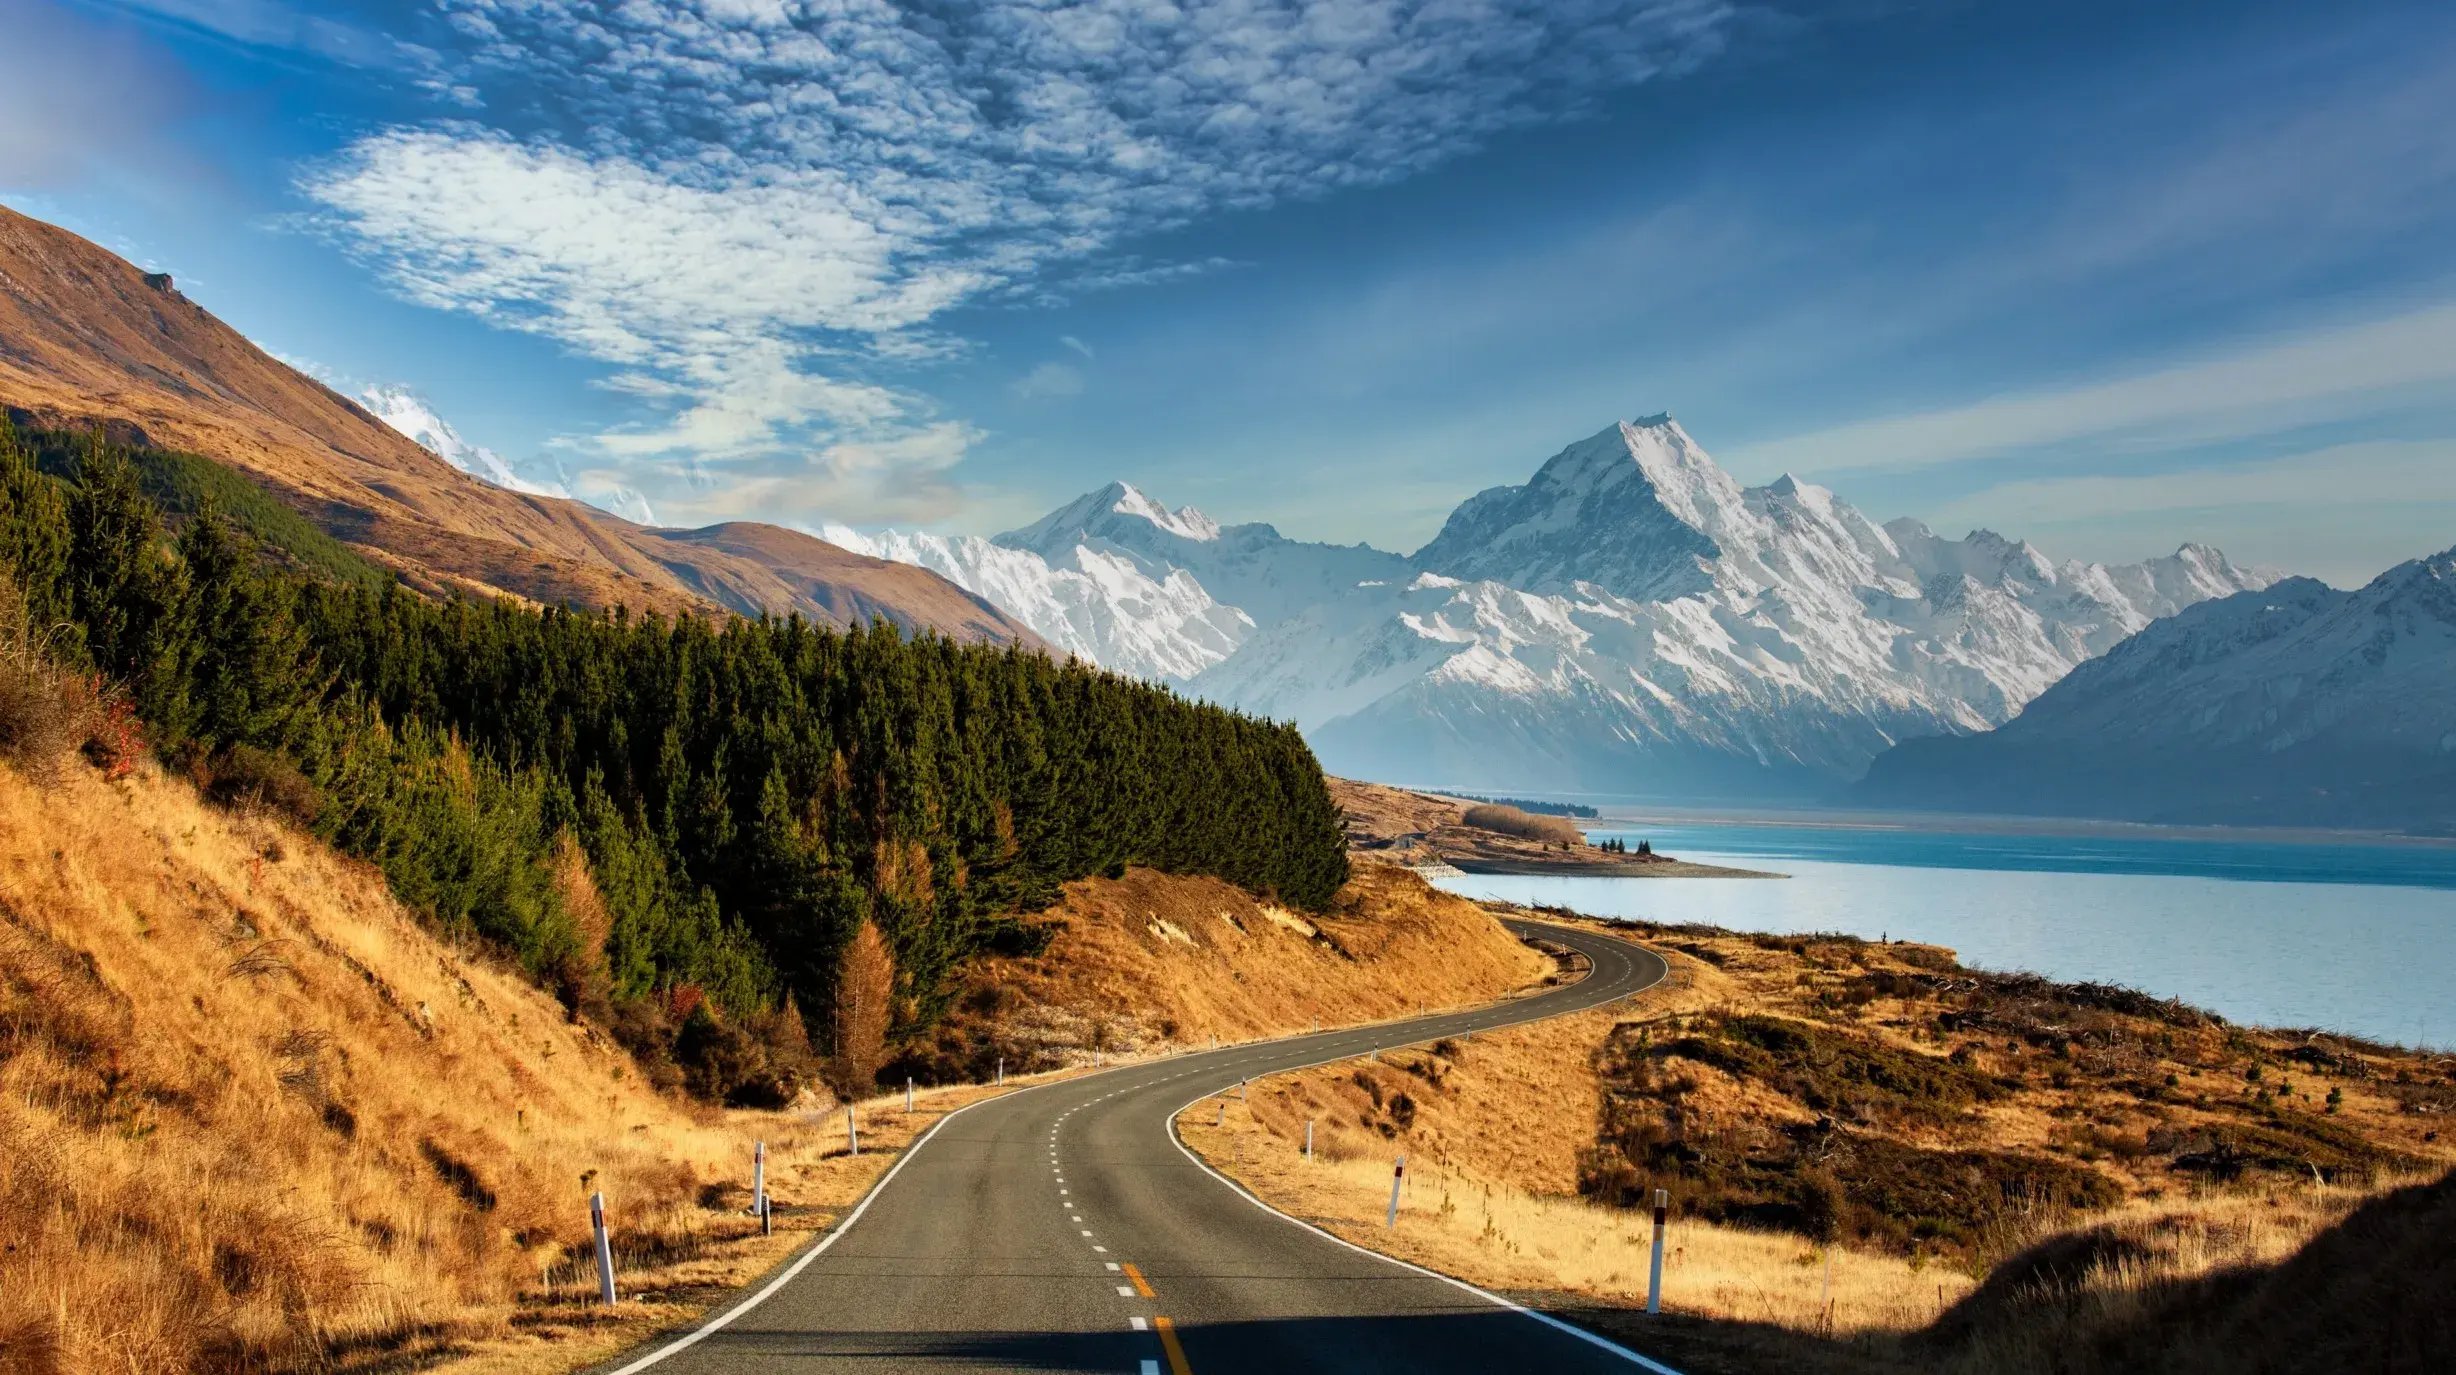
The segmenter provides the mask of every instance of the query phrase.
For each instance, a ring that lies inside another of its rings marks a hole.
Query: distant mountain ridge
[[[2409,828],[2456,834],[2456,549],[2400,565],[2350,593],[2302,577],[2195,606],[2143,629],[2102,657],[2081,665],[2006,725],[1986,735],[1907,742],[1877,759],[1858,795],[1873,804],[2044,814],[2067,813],[2162,821]]]
[[[481,588],[548,603],[663,611],[799,612],[832,625],[879,618],[964,639],[1038,644],[1030,630],[984,600],[922,569],[853,554],[807,535],[768,526],[756,538],[640,526],[579,502],[480,480],[449,461],[484,466],[483,450],[438,456],[352,400],[270,356],[180,293],[167,274],[149,274],[74,234],[0,206],[0,404],[47,425],[105,424],[119,436],[204,455],[245,472],[332,533],[424,586]],[[416,429],[421,419],[401,412],[392,418]]]
[[[1050,639],[1104,663],[1178,681],[1197,694],[1301,725],[1330,769],[1357,776],[1486,788],[1741,796],[1812,793],[1858,777],[1871,759],[1905,738],[1983,730],[2002,722],[2073,668],[2163,615],[2272,580],[2202,545],[2129,566],[2052,562],[2029,544],[1984,531],[1951,541],[1910,520],[1879,526],[1824,489],[1787,476],[1760,488],[1742,488],[1667,414],[1612,425],[1545,461],[1527,482],[1474,494],[1415,555],[1289,540],[1268,524],[1224,526],[1191,507],[1173,508],[1122,482],[1085,495],[993,543],[1039,560],[975,569],[920,536],[872,537],[872,551],[925,562],[1013,611]],[[1088,561],[1131,573],[1099,608],[1077,599],[1060,623],[1038,606]],[[1144,611],[1161,585],[1179,587],[1166,612]]]

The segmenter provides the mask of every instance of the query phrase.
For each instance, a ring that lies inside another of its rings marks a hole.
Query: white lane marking
[[[1051,1085],[1025,1085],[1016,1095],[1005,1095],[968,1104],[949,1112],[911,1144],[888,1170],[837,1225],[769,1282],[740,1303],[672,1342],[628,1364],[611,1371],[606,1375],[634,1375],[711,1336],[775,1294],[851,1229],[885,1188],[948,1121],[986,1103],[999,1102]],[[1362,1254],[1431,1276],[1575,1335],[1584,1340],[1606,1346],[1664,1375],[1678,1375],[1668,1368],[1652,1362],[1548,1316],[1530,1311],[1445,1276],[1386,1257],[1346,1242],[1319,1229],[1277,1213],[1252,1195],[1246,1194],[1246,1199],[1266,1211],[1326,1237]],[[1242,1194],[1242,1190],[1193,1157],[1181,1141],[1175,1141],[1178,1149],[1198,1166]],[[1305,1065],[1288,1066],[1276,1072],[1289,1072],[1295,1069],[1311,1068],[1346,1057],[1339,1056]],[[1574,1011],[1603,1006],[1629,994],[1618,994],[1590,1005],[1569,1009]],[[1176,1113],[1170,1113],[1170,1137],[1175,1140],[1173,1125]],[[1655,983],[1668,977],[1668,963]],[[1094,1252],[1106,1254],[1106,1247],[1094,1245]],[[1643,992],[1644,987],[1629,992]],[[1190,1069],[1180,1073],[1191,1074]]]
[[[1117,1271],[1121,1268],[1117,1262],[1105,1262],[1105,1268],[1110,1271]]]
[[[1158,1360],[1150,1358],[1145,1358],[1140,1361],[1139,1375],[1160,1375],[1160,1365]],[[1136,1330],[1144,1330],[1138,1318]]]
[[[899,1173],[946,1124],[979,1104],[1000,1101],[992,1097],[948,1112],[915,1140],[840,1222],[772,1280],[738,1304],[672,1342],[608,1373],[612,1375],[634,1375],[696,1344],[719,1331],[779,1291],[848,1232]]]
[[[1438,1281],[1504,1309],[1514,1312],[1658,1375],[1682,1375],[1677,1370],[1601,1336],[1458,1279],[1360,1246],[1314,1225],[1280,1211],[1195,1156],[1175,1130],[1178,1117],[1211,1095],[1206,1094],[1190,1099],[1163,1119],[1170,1141],[1190,1163],[1262,1211],[1353,1252]],[[1664,980],[1659,979],[1630,993],[1643,992]],[[1592,1006],[1602,1006],[1628,995],[1619,995]],[[1318,1066],[1294,1066],[1281,1072]],[[1667,962],[1663,977],[1668,978]]]
[[[1088,1230],[1082,1230],[1080,1235],[1088,1239],[1094,1235],[1092,1231]]]
[[[1121,1285],[1117,1287],[1117,1292],[1120,1297],[1135,1297],[1135,1291],[1131,1285]]]
[[[1130,1319],[1132,1329],[1136,1331],[1143,1331],[1148,1330],[1148,1319],[1141,1315],[1133,1315]],[[1156,1362],[1146,1361],[1147,1366],[1156,1365]]]

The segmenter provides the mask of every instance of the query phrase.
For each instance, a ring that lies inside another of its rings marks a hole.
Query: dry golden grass
[[[2082,1217],[2038,1211],[2006,1222],[1975,1248],[1941,1255],[1811,1242],[1796,1234],[1708,1223],[1673,1212],[1662,1319],[1642,1314],[1651,1226],[1644,1213],[1591,1202],[1576,1193],[1608,1086],[1601,1051],[1618,1026],[1744,1012],[1827,1017],[1877,1026],[1906,1019],[1839,1011],[1819,994],[1848,977],[1843,969],[1744,938],[1683,932],[1669,983],[1618,1007],[1271,1077],[1250,1085],[1250,1102],[1198,1103],[1177,1124],[1188,1145],[1275,1206],[1359,1243],[1492,1288],[1534,1295],[1698,1371],[1768,1369],[2065,1372],[2149,1368],[2122,1355],[2143,1348],[2140,1329],[2219,1310],[2233,1287],[2295,1256],[2367,1203],[2380,1208],[2428,1176],[2392,1171],[2341,1185],[2270,1173],[2223,1186],[2158,1172],[2127,1156],[2116,1171],[2130,1196],[2117,1208]],[[2396,1080],[2347,1091],[2333,1121],[2427,1156],[2437,1144],[2427,1124],[2397,1110]],[[2073,1083],[2059,1105],[2037,1092],[1989,1114],[1985,1128],[2013,1133],[2030,1117],[2065,1128],[2028,1135],[2069,1141],[2072,1102],[2098,1120],[2118,1111],[2105,1087]],[[1704,1074],[1689,1100],[1730,1120],[1797,1121],[1800,1107],[1763,1086]],[[1397,1228],[1383,1227],[1395,1156],[1410,1161]],[[1914,949],[1879,949],[1853,958],[1931,960]],[[1307,1121],[1314,1122],[1315,1161],[1301,1158]],[[2187,1350],[2157,1368],[2198,1369]],[[2281,1054],[2296,1038],[2237,1032],[2275,1040]],[[2456,1177],[2434,1187],[2456,1195]]]
[[[737,1281],[770,1263],[867,1185],[890,1157],[841,1158],[842,1114],[725,1113],[654,1095],[621,1053],[520,977],[443,944],[396,906],[376,876],[269,822],[225,814],[147,769],[116,784],[73,766],[49,789],[0,768],[0,1236],[0,1368],[18,1372],[329,1370],[475,1351],[510,1353],[486,1369],[559,1369],[703,1303],[707,1285]],[[619,1324],[599,1325],[588,1307],[586,1195],[606,1191],[627,1289],[644,1297]],[[752,1139],[770,1142],[781,1235],[761,1241],[743,1210]],[[882,1109],[869,1140],[886,1149],[964,1096],[947,1094],[909,1123]]]
[[[1437,891],[1411,872],[1386,864],[1360,863],[1328,914],[1310,917],[1267,903],[1219,880],[1132,870],[1117,879],[1095,878],[1068,884],[1062,901],[1043,918],[1053,926],[1047,947],[1035,957],[985,959],[970,969],[934,1047],[940,1073],[975,1073],[1000,1054],[1011,1069],[1088,1063],[1095,1050],[1127,1055],[1242,1040],[1488,1001],[1526,987],[1549,972],[1549,961],[1519,942],[1476,904]]]
[[[692,1318],[832,1223],[932,1121],[990,1089],[926,1091],[910,1115],[895,1095],[862,1107],[864,1155],[847,1157],[841,1108],[775,1113],[725,1111],[657,1094],[619,1049],[517,973],[439,938],[391,899],[379,876],[269,818],[224,812],[147,765],[117,782],[72,761],[43,785],[0,765],[0,1236],[0,1372],[318,1371],[441,1367],[462,1375],[527,1375],[573,1369]],[[1015,974],[1027,1000],[1083,1026],[1104,1015],[1118,1053],[1211,1036],[1243,1037],[1501,995],[1548,967],[1483,913],[1387,868],[1363,871],[1334,913],[1316,922],[1260,903],[1220,883],[1146,874],[1076,886],[1049,954]],[[585,1199],[606,1192],[625,1302],[611,1315],[594,1304]],[[750,1144],[768,1142],[777,1234],[762,1238],[747,1213]]]

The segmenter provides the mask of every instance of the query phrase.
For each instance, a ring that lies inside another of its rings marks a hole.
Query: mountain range
[[[2394,567],[2360,589],[2345,592],[2303,577],[2204,603],[2155,623],[2099,658],[2082,664],[2000,729],[1980,735],[1909,741],[1879,759],[1857,795],[1874,804],[2045,814],[2115,815],[2132,819],[2403,828],[2456,834],[2456,549]]]
[[[1786,476],[1756,488],[1734,481],[1668,413],[1612,424],[1541,462],[1526,482],[1475,493],[1413,554],[1293,540],[1266,523],[1228,525],[1115,482],[994,539],[906,531],[800,530],[742,521],[693,530],[654,527],[636,493],[592,493],[637,521],[571,498],[564,484],[468,442],[414,394],[380,387],[350,398],[258,349],[175,288],[76,236],[0,207],[0,407],[34,425],[103,425],[118,438],[196,452],[230,465],[415,587],[504,593],[538,602],[665,612],[799,613],[838,626],[885,618],[909,629],[1047,648],[1301,726],[1327,768],[1352,775],[1463,788],[1734,800],[1854,797],[1862,803],[2188,819],[2447,824],[2456,740],[2450,554],[2401,566],[2354,593],[2238,565],[2202,544],[2132,565],[2056,562],[2026,542],[1981,530],[1950,540],[1909,519],[1877,524],[1826,489]]]
[[[1461,503],[1435,538],[1412,555],[1289,540],[1268,524],[1227,525],[1115,483],[995,539],[829,531],[862,551],[923,564],[1001,605],[1051,642],[1114,668],[1174,681],[1194,694],[1299,723],[1333,771],[1454,786],[1696,796],[1818,795],[1856,777],[1898,740],[1989,730],[2074,669],[2162,616],[2274,580],[2201,545],[2128,566],[2053,562],[2029,544],[1981,530],[1954,541],[1909,520],[1879,526],[1825,489],[1790,478],[1743,488],[1667,414],[1611,425],[1544,462],[1526,483],[1481,492]]]

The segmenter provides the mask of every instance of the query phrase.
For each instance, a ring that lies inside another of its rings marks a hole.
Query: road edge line
[[[1203,1160],[1186,1145],[1178,1131],[1178,1119],[1187,1110],[1215,1094],[1208,1091],[1185,1102],[1166,1116],[1167,1130],[1171,1143],[1195,1166],[1265,1213],[1352,1251],[1438,1281],[1561,1332],[1658,1375],[1683,1375],[1676,1368],[1663,1364],[1606,1337],[1455,1277],[1358,1244],[1281,1210]],[[1624,996],[1633,997],[1669,980],[1668,960],[1663,977]],[[1272,1073],[1295,1073],[1333,1063],[1333,1059]],[[1620,999],[1608,999],[1593,1006],[1607,1006]],[[1537,1018],[1519,1026],[1552,1019]]]
[[[985,1104],[1003,1101],[1061,1082],[1074,1082],[1101,1074],[1125,1071],[1136,1066],[1131,1063],[1111,1066],[1073,1080],[1056,1080],[1019,1086],[1011,1092],[982,1098],[948,1112],[903,1150],[896,1162],[863,1195],[851,1211],[823,1235],[756,1290],[720,1314],[703,1320],[701,1324],[680,1337],[627,1363],[602,1372],[602,1375],[635,1375],[695,1345],[725,1328],[738,1318],[767,1300],[828,1249],[857,1222],[877,1197],[948,1121]],[[1492,1301],[1616,1351],[1663,1375],[1681,1375],[1676,1371],[1656,1364],[1596,1336],[1458,1281],[1424,1269],[1423,1273],[1469,1290]],[[1185,1108],[1181,1107],[1169,1115],[1168,1128],[1171,1141],[1196,1164],[1268,1212],[1301,1226],[1309,1226],[1267,1205],[1193,1156],[1176,1136],[1175,1119]],[[1323,1236],[1366,1254],[1417,1270],[1423,1269],[1360,1247],[1324,1232]],[[1261,1045],[1279,1041],[1291,1041],[1325,1033],[1295,1033],[1284,1037],[1267,1037],[1247,1044]],[[1307,1065],[1294,1067],[1273,1073],[1291,1073],[1353,1057],[1349,1054],[1332,1057]],[[1504,1005],[1508,1000],[1504,999],[1455,1012],[1463,1012]],[[1334,1029],[1341,1033],[1371,1027],[1373,1022]],[[1654,986],[1650,984],[1624,996],[1632,996]],[[1185,1107],[1210,1095],[1206,1094],[1189,1101]],[[1541,925],[1551,924],[1537,921],[1528,924]],[[1665,977],[1668,977],[1668,962],[1665,962]]]
[[[659,1348],[604,1373],[608,1375],[633,1375],[693,1346],[716,1333],[775,1294],[851,1229],[881,1192],[948,1122],[983,1104],[1014,1096],[1005,1093],[979,1099],[948,1112],[903,1151],[895,1163],[866,1191],[852,1210],[765,1284],[722,1313],[704,1320],[698,1327]],[[1016,1092],[1026,1092],[1044,1085],[1028,1085]]]

